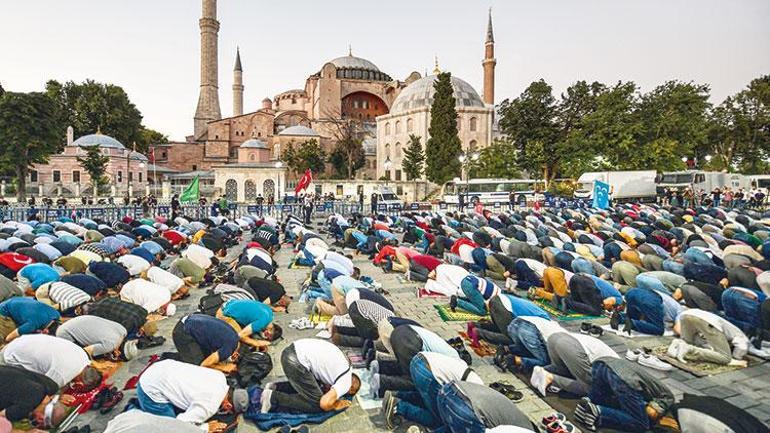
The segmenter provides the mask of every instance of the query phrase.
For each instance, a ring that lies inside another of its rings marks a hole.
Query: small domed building
[[[402,160],[409,141],[409,136],[413,134],[421,138],[423,149],[429,137],[430,112],[435,92],[434,85],[438,75],[434,74],[417,80],[402,90],[391,106],[390,113],[377,117],[377,162],[376,167],[377,179],[383,176],[396,181],[407,180],[402,171]],[[486,105],[472,86],[460,78],[452,76],[451,80],[458,119],[458,133],[463,151],[474,151],[487,146],[492,140],[492,130],[494,114],[494,106]],[[385,161],[389,162],[386,169]]]
[[[147,172],[148,160],[146,156],[125,147],[123,143],[99,131],[95,133],[82,136],[75,140],[73,128],[69,127],[67,133],[67,143],[62,152],[51,156],[47,164],[37,164],[30,170],[27,187],[33,194],[53,197],[57,196],[70,197],[82,195],[93,195],[90,177],[77,160],[78,157],[86,157],[86,147],[98,146],[104,156],[109,158],[106,167],[105,177],[109,180],[108,184],[102,186],[103,192],[119,195],[129,192],[133,195],[145,195],[148,184]]]

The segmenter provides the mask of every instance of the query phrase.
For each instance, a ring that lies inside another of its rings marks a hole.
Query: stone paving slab
[[[712,377],[698,378],[689,373],[677,370],[671,372],[649,371],[666,382],[678,397],[685,393],[702,394],[725,398],[733,404],[745,409],[766,423],[770,423],[770,404],[763,403],[770,401],[770,365],[762,364],[757,366]],[[387,296],[395,306],[398,314],[412,318],[445,338],[455,337],[464,327],[464,322],[443,322],[432,306],[443,299],[417,298],[416,291],[417,284],[401,282],[396,274],[385,274],[380,268],[373,266],[366,256],[354,256],[354,263],[361,268],[363,274],[371,276],[389,292]],[[538,424],[541,418],[554,410],[524,383],[513,375],[500,373],[493,365],[491,358],[481,359],[471,351],[474,368],[486,383],[503,380],[513,385],[524,393],[524,399],[517,405]],[[352,407],[321,425],[309,426],[312,433],[340,433],[385,432],[384,421],[378,410],[365,411],[355,402]],[[139,372],[151,354],[172,350],[171,331],[175,323],[182,315],[195,310],[199,298],[204,294],[204,290],[197,290],[187,299],[177,303],[179,308],[176,316],[162,321],[159,326],[161,335],[166,336],[167,342],[163,346],[142,352],[142,357],[127,363],[115,376],[116,383],[122,385],[130,376]],[[306,305],[293,303],[287,314],[276,315],[276,320],[284,329],[284,338],[269,349],[274,356],[275,368],[267,380],[274,379],[282,375],[278,354],[295,339],[314,336],[318,330],[295,330],[287,327],[291,320],[305,316]],[[297,295],[302,282],[308,277],[309,268],[286,268],[293,254],[290,246],[284,246],[275,256],[279,266],[277,274],[289,294]],[[605,335],[601,338],[622,356],[629,347],[655,346],[669,342],[669,337],[658,337],[627,339],[614,335]],[[90,423],[93,432],[103,432],[107,422],[113,415],[101,415],[93,411],[81,417],[76,424],[80,425]],[[238,433],[259,431],[251,422],[244,421],[239,424]],[[580,321],[561,322],[568,330],[579,331]],[[122,410],[124,403],[135,394],[131,390],[115,412]],[[597,324],[607,323],[606,317],[592,321]],[[408,425],[401,425],[396,432],[404,432]],[[237,249],[233,249],[230,254],[237,255]]]

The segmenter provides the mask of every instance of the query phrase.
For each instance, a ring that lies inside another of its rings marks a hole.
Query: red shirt
[[[394,257],[395,255],[395,251],[396,251],[394,247],[389,245],[385,245],[379,252],[376,256],[373,261],[374,264],[378,264],[382,262],[386,257]]]
[[[378,222],[373,225],[375,230],[379,230],[390,231],[390,230],[389,226],[383,223],[379,222]]]
[[[410,259],[416,263],[426,268],[430,271],[437,269],[435,268],[443,262],[434,256],[421,254],[415,256]]]
[[[468,245],[472,247],[477,249],[478,245],[470,239],[465,237],[462,237],[455,241],[450,250],[453,254],[459,255],[459,247],[462,245]]]
[[[162,236],[166,239],[173,245],[177,245],[184,241],[186,238],[180,233],[174,230],[169,230],[162,233]]]
[[[25,255],[13,252],[8,252],[0,254],[0,265],[4,266],[14,272],[18,272],[20,270],[25,266],[31,264],[35,262],[33,259]]]

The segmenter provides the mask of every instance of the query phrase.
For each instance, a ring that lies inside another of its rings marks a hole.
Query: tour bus
[[[460,192],[465,195],[466,203],[474,204],[480,201],[482,204],[509,203],[509,194],[514,191],[517,203],[523,200],[542,200],[542,193],[545,189],[543,181],[524,179],[474,179],[467,181],[461,181],[457,183],[453,181],[446,182],[442,187],[441,195],[444,202],[450,204],[458,204]]]
[[[664,172],[659,178],[657,184],[657,194],[662,194],[666,188],[670,188],[680,190],[691,187],[696,194],[701,190],[709,192],[716,188],[722,188],[726,186],[734,190],[741,188],[746,188],[750,187],[750,182],[749,177],[738,173],[711,172],[696,170],[686,170],[688,171],[670,172]]]

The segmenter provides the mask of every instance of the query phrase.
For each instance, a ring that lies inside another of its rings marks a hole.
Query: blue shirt
[[[130,274],[125,268],[117,264],[109,262],[102,262],[92,261],[89,265],[88,270],[98,278],[103,281],[108,288],[113,288],[126,282],[130,279]]]
[[[141,243],[141,247],[144,248],[149,251],[154,255],[160,254],[164,251],[162,247],[157,243],[153,241],[146,241]]]
[[[155,262],[155,256],[148,250],[142,247],[136,247],[131,250],[130,254],[139,256],[140,257],[144,258],[147,262],[151,264]]]
[[[102,280],[94,276],[85,274],[71,274],[69,275],[65,275],[61,277],[61,281],[76,287],[90,295],[94,296],[108,288]]]
[[[203,314],[193,314],[182,319],[185,331],[198,343],[206,356],[214,352],[218,352],[220,361],[225,361],[234,353],[237,348],[239,340],[238,334],[230,325],[223,321],[214,317]]]
[[[20,335],[29,334],[42,329],[52,321],[60,319],[60,314],[55,309],[48,305],[30,298],[18,297],[14,297],[0,303],[0,315],[11,318],[16,324]]]
[[[252,300],[230,300],[223,305],[222,312],[224,315],[233,319],[244,328],[250,325],[253,333],[261,332],[272,322],[274,317],[272,309],[264,303]]]
[[[416,332],[423,342],[422,352],[423,351],[443,354],[453,358],[459,358],[459,353],[442,338],[436,334],[420,326],[406,325]]]
[[[115,236],[110,236],[103,238],[100,242],[105,248],[109,254],[113,254],[117,253],[120,249],[125,247],[124,243],[119,239]]]
[[[83,240],[72,235],[63,235],[59,237],[60,240],[65,242],[71,245],[77,246],[84,242],[83,241]]]
[[[397,238],[396,235],[388,231],[384,230],[377,230],[376,233],[379,238],[384,240],[395,239]]]
[[[76,246],[70,244],[61,239],[57,239],[49,244],[60,251],[62,255],[68,255],[76,249]]]
[[[368,239],[366,235],[359,231],[355,231],[351,234],[358,243],[363,243],[367,242]]]
[[[132,248],[135,244],[135,240],[132,238],[128,236],[121,234],[116,234],[115,237],[122,243],[125,248]]]
[[[603,300],[610,297],[616,298],[616,305],[621,305],[623,302],[623,297],[621,293],[609,282],[598,277],[594,275],[589,275],[594,282],[596,286],[599,290]]]
[[[51,266],[43,263],[34,263],[25,266],[19,271],[18,275],[30,281],[32,288],[36,290],[40,286],[49,282],[58,281],[60,277],[59,273]]]
[[[366,290],[367,288],[366,284],[361,281],[349,276],[345,275],[341,275],[332,279],[332,286],[337,288],[342,291],[343,294],[347,294],[350,290],[357,289],[362,289]]]
[[[546,311],[533,302],[526,299],[521,298],[506,294],[500,294],[501,299],[506,307],[510,306],[510,310],[514,318],[521,316],[530,316],[541,317],[550,320],[550,317]]]

